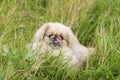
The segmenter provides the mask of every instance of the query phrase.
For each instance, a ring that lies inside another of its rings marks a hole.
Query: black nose
[[[55,45],[56,43],[54,42],[58,40],[56,38],[58,37],[54,37],[52,41]]]

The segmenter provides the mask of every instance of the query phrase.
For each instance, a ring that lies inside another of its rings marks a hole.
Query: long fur
[[[63,45],[62,48],[63,56],[64,58],[71,57],[71,62],[70,60],[69,65],[72,65],[70,66],[77,64],[77,65],[76,69],[77,67],[81,67],[85,64],[86,60],[88,60],[89,57],[93,54],[94,48],[88,48],[80,44],[76,36],[75,36],[70,28],[60,23],[56,23],[48,22],[50,23],[46,23],[37,30],[34,36],[34,39],[32,47],[33,50],[36,50],[37,48],[38,47],[42,45],[43,45],[43,46],[40,52],[37,53],[38,55],[42,53],[43,54],[44,54],[46,50],[50,50],[52,47],[49,46],[46,42],[44,38],[45,35],[48,30],[53,30],[55,32],[56,30],[56,33],[61,33],[68,36],[66,39],[67,45]],[[59,49],[54,49],[53,55],[55,55],[55,56],[59,54]],[[63,33],[63,31],[66,31],[66,33]],[[55,28],[52,28],[53,27]]]

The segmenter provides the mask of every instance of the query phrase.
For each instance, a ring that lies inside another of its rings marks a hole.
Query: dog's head
[[[36,47],[37,45],[40,41],[44,41],[51,47],[60,47],[64,46],[69,47],[73,44],[74,44],[75,41],[78,42],[77,39],[72,32],[70,28],[62,24],[58,23],[47,23],[45,24],[37,30],[37,31],[34,37],[34,43],[36,44],[32,45]]]

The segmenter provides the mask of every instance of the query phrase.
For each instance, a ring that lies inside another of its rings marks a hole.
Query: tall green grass
[[[1,0],[0,5],[0,80],[120,80],[120,1],[118,0],[64,0]],[[82,44],[89,47],[90,46],[94,46],[96,49],[96,54],[92,57],[90,61],[89,60],[84,68],[84,69],[77,72],[70,72],[66,69],[66,65],[60,65],[58,61],[59,58],[55,58],[53,59],[48,55],[47,54],[41,58],[41,62],[35,62],[32,56],[32,51],[27,49],[26,46],[28,43],[32,42],[32,38],[35,32],[39,27],[39,25],[41,25],[45,23],[46,22],[60,22],[68,26],[70,26],[73,31],[78,38],[81,44]]]

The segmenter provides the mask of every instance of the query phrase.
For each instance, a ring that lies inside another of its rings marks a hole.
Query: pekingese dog
[[[76,36],[75,36],[70,28],[60,23],[56,23],[48,22],[50,23],[46,23],[37,30],[34,36],[34,38],[32,48],[33,50],[37,50],[37,48],[41,46],[41,50],[37,52],[37,55],[42,55],[46,53],[44,52],[51,50],[49,49],[54,49],[53,53],[51,54],[54,56],[56,56],[60,54],[60,50],[63,56],[63,59],[67,59],[66,58],[70,57],[71,59],[69,63],[68,63],[70,66],[75,65],[77,65],[77,67],[82,67],[85,63],[88,58],[93,54],[94,48],[88,48],[80,44]],[[66,60],[62,60],[64,61]]]

